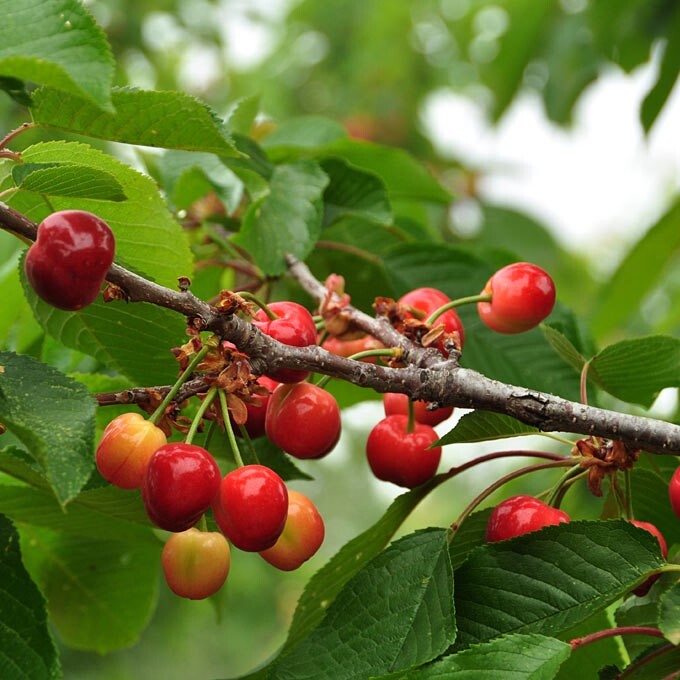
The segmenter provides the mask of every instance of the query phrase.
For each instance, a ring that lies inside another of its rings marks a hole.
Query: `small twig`
[[[35,124],[30,122],[25,122],[17,128],[8,133],[5,137],[0,140],[0,149],[4,149],[10,142],[20,134],[27,130],[27,129],[35,127]]]
[[[599,631],[579,638],[572,639],[569,644],[572,650],[578,649],[603,639],[617,636],[632,635],[642,635],[663,638],[663,634],[658,628],[639,626],[622,626]]]

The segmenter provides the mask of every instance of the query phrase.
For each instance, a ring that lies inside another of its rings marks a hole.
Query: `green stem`
[[[625,508],[625,513],[626,519],[633,520],[634,518],[632,503],[632,493],[631,470],[624,470],[623,474],[624,478]]]
[[[407,424],[406,433],[413,433],[415,429],[415,410],[413,401],[409,398],[407,403],[408,405],[408,419]]]
[[[261,309],[262,309],[270,320],[275,320],[281,318],[271,310],[264,301],[252,293],[248,291],[240,291],[239,296],[254,303]]]
[[[586,405],[588,404],[587,391],[587,381],[588,373],[590,365],[590,359],[584,363],[580,376],[580,399],[582,404]]]
[[[203,514],[199,520],[196,527],[199,531],[206,532],[208,531],[207,519],[205,514]]]
[[[193,372],[195,368],[205,356],[211,347],[207,344],[202,347],[200,351],[196,353],[186,368],[158,407],[148,420],[155,425],[159,421],[168,405],[170,404],[182,386]]]
[[[543,432],[537,432],[535,433],[531,433],[541,436],[552,439],[555,441],[565,444],[571,447],[575,446],[575,441],[570,440],[565,437],[560,436],[553,433]]]
[[[259,464],[259,460],[251,438],[246,428],[243,424],[238,425],[242,440],[245,442],[248,449],[251,455],[252,460],[257,464]]]
[[[575,465],[563,474],[552,488],[547,499],[547,504],[554,507],[558,507],[556,502],[560,495],[561,490],[567,481],[577,474],[580,469],[581,469],[579,465]]]
[[[365,350],[351,355],[345,358],[352,360],[359,360],[364,358],[376,356],[376,357],[385,356],[397,357],[401,355],[401,348],[375,348],[377,349]],[[324,388],[332,378],[332,376],[324,376],[315,384],[319,387]]]
[[[451,301],[442,306],[434,311],[425,321],[426,324],[432,324],[443,314],[451,309],[467,304],[491,301],[492,296],[489,292],[488,294],[480,294],[459,298]]]
[[[235,461],[238,467],[244,467],[244,465],[234,433],[229,414],[227,402],[225,393],[221,390],[219,392],[219,397],[225,429]]]
[[[191,444],[201,422],[204,414],[216,396],[217,388],[213,386],[208,392],[202,402],[193,420],[189,430],[184,441],[188,444]]]

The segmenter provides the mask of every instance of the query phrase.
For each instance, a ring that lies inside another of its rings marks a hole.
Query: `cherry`
[[[669,487],[669,496],[671,505],[676,515],[680,518],[680,465],[672,475]]]
[[[413,310],[407,314],[407,318],[418,318],[424,321],[436,310],[451,301],[449,297],[441,291],[434,288],[422,287],[413,290],[398,299],[398,303]],[[458,332],[461,348],[464,343],[464,330],[463,325],[455,310],[451,309],[440,315],[434,323],[435,326],[443,324],[446,333]],[[437,345],[441,353],[448,356],[440,340]]]
[[[325,531],[323,520],[315,505],[310,499],[300,492],[288,490],[288,514],[283,532],[272,547],[259,553],[269,563],[280,570],[287,571],[295,570],[315,554],[323,542]]]
[[[200,446],[183,443],[170,443],[158,449],[150,459],[142,491],[143,498],[148,516],[160,528],[175,532],[183,531],[193,526],[210,506],[219,489],[221,474],[216,462],[209,452]]]
[[[247,416],[247,420],[244,426],[250,438],[254,439],[265,435],[265,422],[267,407],[272,393],[279,384],[279,383],[266,376],[260,376],[256,382],[270,390],[270,393],[265,396],[254,395],[254,399],[259,403],[246,403]],[[235,429],[235,434],[239,435],[239,431],[232,419],[232,425]]]
[[[142,486],[149,461],[155,451],[167,443],[166,437],[162,430],[138,413],[124,413],[110,422],[105,429],[96,451],[96,465],[102,476],[109,482],[123,489],[138,488]]]
[[[349,340],[343,340],[337,337],[333,336],[328,337],[322,344],[322,348],[330,352],[339,356],[348,357],[363,351],[382,348],[385,347],[377,340],[373,336],[366,335],[360,338]],[[377,357],[366,357],[360,360],[367,363],[375,363]]]
[[[486,542],[494,542],[504,540],[538,530],[544,527],[570,521],[570,517],[565,512],[553,507],[534,497],[526,495],[516,495],[505,500],[495,507],[488,521],[486,533]]]
[[[668,555],[668,550],[666,542],[663,536],[656,526],[650,523],[642,521],[632,520],[631,523],[636,526],[647,531],[657,538],[662,554],[665,560]],[[660,575],[656,574],[648,578],[641,584],[632,590],[632,593],[638,596],[642,596],[646,595]]]
[[[264,310],[259,310],[255,316],[253,322],[261,331],[282,343],[293,346],[302,347],[316,344],[316,329],[314,321],[308,310],[302,306],[293,302],[284,301],[271,303],[267,307],[279,317],[271,320]],[[308,375],[308,371],[284,368],[270,375],[272,379],[284,383],[294,383],[304,380]]]
[[[162,566],[167,583],[171,590],[179,596],[191,599],[203,599],[216,593],[223,585],[228,575],[230,567],[230,550],[228,542],[220,532],[204,532],[191,528],[185,531],[173,534],[163,548],[161,559]]]
[[[377,478],[408,488],[414,488],[426,482],[434,476],[440,461],[442,450],[440,446],[428,448],[440,438],[431,426],[416,422],[412,432],[408,432],[408,417],[403,415],[389,415],[374,426],[367,439],[366,450],[369,465]]]
[[[62,310],[73,311],[81,309],[92,303],[97,297],[114,257],[115,243],[113,233],[107,224],[93,213],[77,210],[66,210],[50,214],[38,226],[36,241],[29,249],[25,259],[25,273],[30,284],[38,296],[51,305]]]
[[[414,400],[413,404],[414,408],[414,416],[416,421],[433,427],[447,419],[452,415],[453,407],[443,407],[432,410],[427,410],[428,402],[419,400]],[[407,395],[399,393],[385,393],[383,396],[384,413],[389,416],[395,414],[408,415],[408,406],[409,398]]]
[[[340,409],[335,398],[327,391],[310,383],[305,382],[278,386],[272,395],[267,408],[265,427],[267,435],[272,442],[294,457],[302,459],[319,458],[329,453],[338,441],[341,429]]]
[[[523,332],[534,328],[550,314],[555,302],[555,286],[550,276],[541,268],[530,263],[520,262],[506,266],[498,271],[489,279],[481,294],[492,294],[491,302],[478,302],[478,311],[480,318],[485,325],[496,332],[508,334]]]
[[[233,545],[245,551],[258,552],[273,546],[284,529],[288,508],[288,492],[283,480],[272,470],[262,465],[246,465],[227,474],[221,481],[218,493],[213,503],[213,512],[217,525]]]

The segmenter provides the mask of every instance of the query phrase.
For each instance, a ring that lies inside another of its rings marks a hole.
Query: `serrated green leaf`
[[[638,463],[631,473],[631,483],[634,514],[636,518],[654,524],[665,538],[669,546],[680,542],[680,524],[669,503],[659,501],[667,497],[670,478],[657,471],[643,469]]]
[[[588,376],[596,381],[598,385],[617,398],[649,408],[662,388],[680,385],[680,340],[666,336],[650,336],[618,342],[605,348],[592,359]]]
[[[453,581],[445,530],[431,529],[417,532],[397,541],[375,558],[348,582],[330,607],[324,620],[307,638],[275,664],[269,677],[278,680],[317,677],[321,667],[324,674],[337,680],[365,678],[405,669],[425,663],[442,653],[455,638],[455,624],[452,593]]]
[[[18,535],[10,520],[0,514],[0,677],[9,680],[29,678],[39,680],[61,677],[58,653],[48,629],[45,600],[23,566]]]
[[[339,123],[331,119],[318,116],[301,116],[283,122],[274,129],[263,141],[263,146],[270,151],[271,156],[276,158],[282,148],[315,148],[346,137],[347,133],[344,127]]]
[[[163,285],[176,288],[178,276],[191,276],[192,259],[187,236],[171,215],[153,180],[106,154],[82,143],[55,141],[33,145],[22,152],[23,162],[40,164],[59,163],[73,163],[86,166],[111,174],[122,186],[128,200],[120,202],[98,201],[84,198],[54,196],[51,201],[53,210],[80,209],[92,212],[108,223],[114,233],[116,241],[116,262]],[[52,211],[40,197],[20,191],[9,201],[13,207],[38,223]]]
[[[620,606],[615,610],[615,622],[617,626],[641,626],[658,627],[659,604],[652,591],[649,595],[642,597],[634,596],[626,598]],[[628,655],[633,659],[643,653],[651,645],[659,641],[648,636],[625,635],[621,640]]]
[[[680,582],[677,582],[661,596],[659,606],[659,627],[664,635],[672,644],[676,645],[680,644]]]
[[[447,656],[432,664],[404,676],[406,680],[417,679],[429,680],[454,678],[458,680],[476,680],[487,677],[497,680],[552,680],[561,665],[570,655],[571,651],[569,645],[556,639],[539,635],[524,635],[516,634],[504,636],[490,642],[473,646],[461,652]]]
[[[457,570],[466,559],[473,549],[484,544],[487,525],[492,508],[488,508],[475,512],[469,516],[458,530],[450,544],[450,554],[453,570]]]
[[[230,130],[244,135],[248,134],[259,111],[260,105],[260,97],[256,95],[239,99],[231,108],[225,120],[225,126]]]
[[[456,572],[456,606],[459,635],[458,645],[475,644],[506,633],[524,633],[555,634],[573,626],[614,601],[640,583],[653,570],[663,565],[658,543],[649,533],[621,520],[603,522],[581,521],[547,527],[539,531],[506,541],[487,545],[475,551]]]
[[[11,0],[0,0],[0,14],[3,18],[0,28],[0,74],[20,79],[48,85],[61,91],[64,97],[68,93],[86,97],[89,106],[95,105],[101,109],[112,110],[110,90],[114,72],[114,65],[110,47],[104,34],[81,3],[76,0],[24,0],[19,4]]]
[[[540,328],[551,347],[573,368],[580,373],[585,362],[583,357],[569,339],[555,328],[548,324],[541,324]]]
[[[60,503],[64,504],[75,497],[87,481],[93,469],[94,425],[95,401],[83,386],[50,367],[43,365],[31,358],[7,352],[0,352],[0,364],[3,368],[0,378],[0,411],[4,423],[19,438],[42,469]]]
[[[12,172],[13,178],[19,188],[26,191],[52,196],[77,197],[105,201],[125,201],[126,197],[121,184],[114,176],[107,172],[86,165],[64,164],[44,164],[24,163],[14,167]]]
[[[286,271],[285,254],[290,253],[303,260],[312,250],[321,231],[322,195],[329,179],[316,162],[308,161],[298,161],[289,164],[276,166],[270,181],[270,193],[265,198],[251,206],[245,214],[241,230],[233,240],[248,251],[266,274],[277,275]]]
[[[22,80],[17,78],[2,76],[0,79],[0,89],[5,92],[17,103],[22,106],[29,107],[31,103],[31,95],[26,83]]]
[[[49,484],[43,472],[35,461],[27,452],[17,447],[11,446],[0,451],[0,471],[14,478],[44,491],[49,490]],[[57,511],[61,514],[62,510],[60,507]],[[54,502],[54,496],[50,499]]]
[[[476,442],[521,436],[538,432],[537,428],[524,424],[509,416],[483,411],[474,411],[461,417],[455,427],[446,434],[436,443],[440,446],[457,443]]]
[[[29,568],[47,597],[50,619],[64,642],[72,648],[94,651],[102,654],[134,644],[148,623],[156,603],[158,592],[158,566],[161,548],[160,544],[85,538],[27,526],[22,530],[22,544],[25,554],[30,555]]]
[[[33,95],[32,114],[35,123],[95,138],[124,143],[155,147],[214,153],[229,156],[238,154],[222,123],[208,106],[191,96],[181,92],[140,90],[127,88],[114,88],[111,95],[115,112],[103,112],[81,98],[43,87]]]

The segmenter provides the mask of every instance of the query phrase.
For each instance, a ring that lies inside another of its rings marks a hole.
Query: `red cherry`
[[[279,386],[273,393],[268,404],[265,425],[267,435],[272,442],[294,457],[302,459],[319,458],[329,453],[338,441],[341,429],[340,410],[336,400],[328,391],[306,382]]]
[[[114,257],[115,243],[113,233],[107,224],[93,213],[77,210],[66,210],[53,213],[44,219],[38,227],[36,242],[29,248],[25,261],[25,270],[28,281],[38,296],[53,306],[68,311],[78,310],[92,303],[97,297]]]
[[[157,526],[168,531],[178,532],[183,531],[193,526],[210,506],[219,489],[221,474],[216,462],[209,452],[200,446],[183,443],[169,443],[157,450],[150,459],[142,491],[143,498],[148,516]]]
[[[416,422],[413,432],[407,432],[408,417],[401,415],[391,415],[378,422],[370,432],[366,446],[367,459],[374,474],[379,479],[409,488],[414,488],[426,482],[434,476],[440,461],[442,451],[441,447],[428,448],[440,438],[431,426]]]
[[[650,523],[642,521],[632,520],[631,523],[638,527],[647,531],[657,538],[662,554],[665,560],[668,555],[668,551],[667,544],[663,536],[656,526]],[[638,596],[645,596],[651,588],[655,581],[659,578],[659,573],[648,578],[641,584],[631,591],[632,593]]]
[[[436,310],[451,301],[447,295],[434,288],[423,287],[415,289],[401,297],[398,301],[403,306],[412,308],[416,312],[421,314],[408,313],[406,318],[420,318],[423,322]],[[455,310],[451,309],[439,316],[433,325],[443,324],[446,332],[451,333],[458,332],[461,348],[464,343],[464,330],[463,325]],[[448,355],[439,341],[437,345],[444,356]]]
[[[244,426],[250,438],[254,439],[265,435],[265,422],[267,407],[272,393],[280,383],[265,376],[260,376],[256,382],[270,390],[270,394],[265,396],[253,395],[258,404],[248,403],[245,404],[247,412],[247,420]],[[241,432],[232,419],[232,425],[237,436]]]
[[[259,553],[268,563],[281,570],[286,571],[295,570],[315,554],[323,542],[325,531],[323,520],[314,503],[300,492],[288,490],[288,514],[284,529],[277,542],[270,548]]]
[[[373,337],[367,335],[360,338],[351,340],[343,340],[334,336],[330,336],[323,342],[321,346],[328,351],[339,356],[348,357],[363,351],[382,348],[384,347],[380,342]],[[367,363],[375,363],[377,357],[366,357],[360,360]]]
[[[282,343],[293,346],[302,347],[316,344],[316,329],[314,321],[308,310],[297,303],[284,301],[268,304],[269,309],[276,314],[279,318],[271,320],[264,310],[259,310],[255,316],[253,322],[261,331]],[[289,369],[282,369],[269,376],[274,380],[284,383],[292,383],[304,380],[308,375],[308,371]]]
[[[138,488],[142,486],[149,461],[155,451],[167,443],[166,437],[162,430],[138,413],[125,413],[112,420],[105,429],[96,451],[96,465],[103,478],[122,489]]]
[[[669,487],[669,496],[671,505],[676,515],[680,518],[680,465],[672,475]]]
[[[494,508],[488,521],[486,533],[486,542],[494,542],[504,540],[538,530],[544,527],[570,521],[570,517],[564,512],[548,505],[539,499],[526,495],[517,495],[507,499]]]
[[[163,571],[169,587],[177,595],[191,599],[203,599],[216,593],[223,585],[228,575],[230,567],[230,550],[228,542],[220,532],[204,532],[191,528],[180,533],[173,534],[166,543],[163,549],[161,559]]]
[[[213,503],[213,511],[216,523],[233,545],[245,551],[257,552],[267,549],[274,545],[284,529],[288,508],[288,491],[283,481],[272,469],[259,465],[248,465],[228,473],[221,481],[218,494]]]
[[[489,280],[483,289],[482,294],[492,294],[491,302],[478,303],[478,311],[480,318],[485,325],[496,332],[508,334],[523,332],[534,328],[550,314],[555,302],[555,287],[551,278],[542,268],[529,263],[522,262],[509,265],[497,271]]]
[[[414,409],[414,416],[416,421],[433,427],[447,419],[453,414],[453,407],[443,407],[432,410],[427,410],[428,402],[418,400],[413,401]],[[409,398],[407,395],[399,393],[384,393],[383,400],[384,411],[387,416],[398,414],[408,416],[408,404]]]

